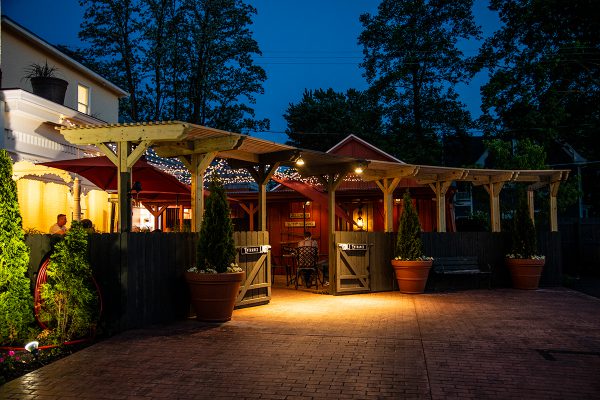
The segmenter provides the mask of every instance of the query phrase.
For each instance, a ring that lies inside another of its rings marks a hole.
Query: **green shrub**
[[[22,220],[18,204],[16,183],[12,178],[12,162],[6,150],[0,150],[0,344],[12,344],[24,340],[34,319],[33,308],[33,299],[30,288],[30,282],[27,276],[27,272],[29,261],[29,250],[24,241],[24,235],[22,227]]]
[[[65,236],[54,248],[47,271],[47,283],[41,286],[41,296],[43,304],[40,314],[41,318],[53,331],[54,340],[58,343],[64,342],[89,335],[95,327],[97,321],[98,299],[93,282],[91,269],[88,259],[88,235],[86,231],[78,221],[73,221],[72,225]]]
[[[401,260],[418,260],[423,259],[423,249],[421,237],[421,228],[417,212],[413,206],[409,192],[407,190],[403,197],[403,211],[400,218],[396,249],[396,259]]]
[[[236,251],[233,236],[233,226],[230,215],[230,210],[224,188],[217,174],[214,172],[209,187],[210,195],[208,196],[200,233],[197,252],[197,266],[198,270],[204,270],[211,269],[215,270],[219,273],[225,273],[235,260]]]
[[[511,238],[511,249],[509,257],[514,256],[514,258],[533,258],[537,254],[536,231],[533,221],[530,217],[529,210],[525,195],[521,193],[512,221]]]

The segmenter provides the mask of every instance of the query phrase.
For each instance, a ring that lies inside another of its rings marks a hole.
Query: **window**
[[[89,114],[90,108],[89,110],[90,91],[89,87],[79,84],[78,87],[78,111],[87,114]]]

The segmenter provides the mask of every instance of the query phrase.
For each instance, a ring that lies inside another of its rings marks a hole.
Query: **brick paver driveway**
[[[600,397],[600,300],[570,290],[557,288],[534,291],[520,291],[508,289],[415,295],[404,295],[397,292],[336,297],[275,289],[271,305],[235,310],[233,321],[222,325],[202,324],[192,320],[155,328],[128,332],[100,343],[0,387],[0,399],[151,399],[234,399],[241,398],[274,399],[315,398],[323,399],[406,398],[444,399],[453,398],[591,399]]]

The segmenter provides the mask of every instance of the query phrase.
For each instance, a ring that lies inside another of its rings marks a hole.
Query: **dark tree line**
[[[358,129],[347,121],[359,119],[340,112],[340,100],[349,95],[321,90],[306,93],[300,102],[289,106],[286,115],[291,144],[324,150],[327,139],[315,141],[315,136],[302,133],[327,133],[342,137],[354,132],[368,140],[370,136],[378,137],[383,149],[405,161],[438,164],[442,163],[442,139],[457,138],[459,142],[470,136],[473,129],[481,130],[487,139],[510,140],[529,139],[547,152],[555,142],[567,142],[590,160],[600,160],[600,114],[598,110],[600,97],[600,2],[593,0],[490,0],[489,9],[498,12],[501,24],[497,31],[483,41],[478,56],[468,58],[460,51],[459,41],[481,40],[480,28],[473,22],[473,0],[382,0],[375,15],[365,14],[359,18],[364,28],[357,41],[363,46],[363,68],[369,87],[364,96],[370,100],[359,113],[371,113],[370,125]],[[475,121],[458,98],[455,88],[458,83],[468,83],[474,74],[481,71],[489,73],[489,81],[481,88],[483,116]]]
[[[269,120],[256,118],[252,105],[257,94],[263,93],[262,83],[266,80],[266,72],[254,63],[253,57],[261,54],[258,44],[253,38],[250,28],[256,9],[240,0],[79,0],[85,10],[84,21],[81,26],[80,38],[89,45],[74,52],[74,56],[91,66],[112,81],[129,92],[130,96],[120,102],[120,117],[124,121],[167,120],[176,119],[236,132],[269,129]]]

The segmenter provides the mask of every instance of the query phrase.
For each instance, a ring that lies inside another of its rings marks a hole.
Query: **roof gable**
[[[327,153],[342,156],[346,156],[371,160],[394,162],[404,163],[403,162],[353,134],[351,134],[326,152]]]

